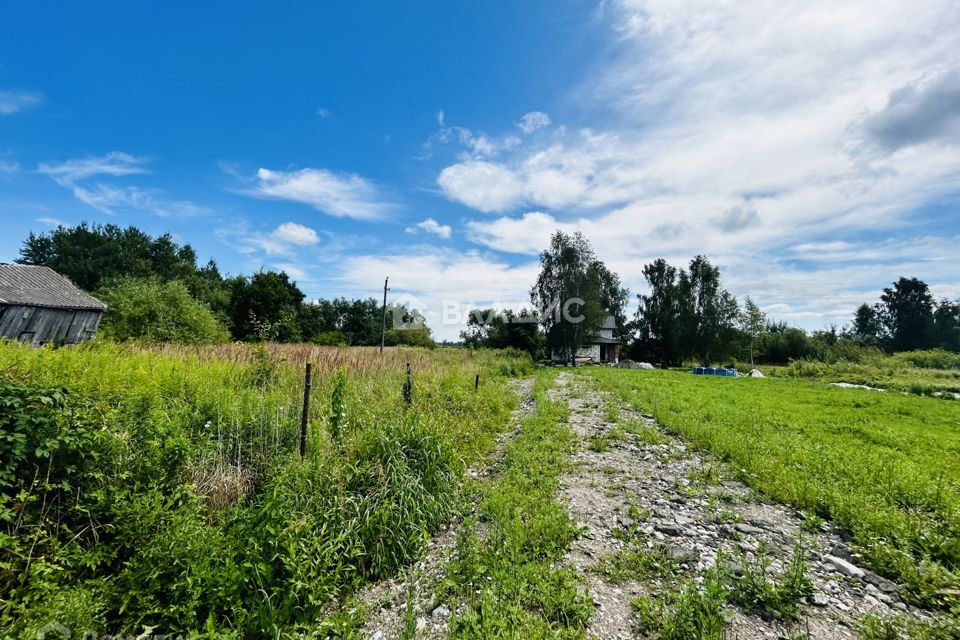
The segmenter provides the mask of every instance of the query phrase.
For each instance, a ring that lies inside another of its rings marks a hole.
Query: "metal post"
[[[475,382],[474,391],[477,392],[479,387],[480,380],[480,376],[478,372],[475,378]]]
[[[303,402],[303,407],[300,430],[300,443],[299,450],[301,458],[305,457],[306,453],[308,416],[311,387],[312,369],[312,364],[307,362],[305,372],[305,382]]]

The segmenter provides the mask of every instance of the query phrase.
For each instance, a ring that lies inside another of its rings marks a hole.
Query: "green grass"
[[[747,611],[757,614],[766,619],[787,620],[795,620],[799,618],[800,612],[798,606],[801,601],[813,592],[813,586],[806,574],[807,568],[804,547],[798,541],[782,575],[774,575],[770,570],[770,560],[762,542],[757,554],[757,558],[751,561],[744,553],[734,557],[743,569],[742,575],[725,575],[725,581],[730,587],[729,600]]]
[[[572,568],[561,564],[563,554],[576,534],[576,528],[557,497],[560,476],[576,443],[576,437],[569,428],[565,403],[548,401],[545,391],[553,379],[553,371],[540,375],[535,390],[536,412],[524,421],[518,436],[506,449],[501,474],[480,487],[479,517],[460,537],[448,577],[441,589],[444,595],[466,603],[466,611],[452,620],[451,631],[453,638],[581,638],[594,605],[578,589],[580,578]]]
[[[664,590],[655,595],[642,596],[631,602],[638,621],[638,630],[647,636],[661,640],[724,640],[727,636],[728,623],[723,611],[726,601],[726,591],[718,571],[712,569],[705,574],[702,588],[692,581],[687,582],[679,588]]]
[[[611,582],[622,583],[631,580],[645,580],[670,578],[680,573],[681,569],[679,562],[660,547],[650,549],[638,546],[622,549],[602,559],[598,565],[597,571]]]
[[[956,605],[956,590],[960,584],[960,404],[909,395],[832,388],[821,383],[790,379],[729,379],[695,376],[685,372],[637,371],[594,368],[588,373],[634,408],[652,413],[667,430],[729,462],[743,480],[762,493],[847,528],[870,568],[905,583],[903,597],[922,606],[946,608]]]
[[[89,343],[77,348],[31,349],[0,342],[0,541],[0,637],[35,637],[36,630],[53,619],[69,626],[77,637],[85,632],[137,635],[143,632],[234,637],[275,637],[334,627],[344,636],[358,617],[341,606],[360,585],[389,576],[418,556],[429,536],[457,507],[464,470],[492,447],[516,400],[506,389],[507,375],[531,370],[520,359],[489,352],[401,349],[379,356],[377,351],[289,346],[258,349],[243,344],[197,349]],[[316,363],[306,459],[297,454],[303,386],[303,361]],[[414,401],[406,408],[399,396],[406,362],[414,363]],[[484,384],[474,393],[474,373],[480,371]]]
[[[960,393],[960,355],[939,351],[919,351],[894,354],[890,356],[878,355],[855,362],[841,360],[834,363],[810,360],[798,360],[785,367],[760,367],[766,375],[808,379],[826,382],[844,382],[923,395],[944,394],[947,399],[951,399],[953,393]]]
[[[905,615],[886,617],[866,616],[859,621],[856,628],[860,640],[960,640],[960,627],[949,620],[921,621]]]

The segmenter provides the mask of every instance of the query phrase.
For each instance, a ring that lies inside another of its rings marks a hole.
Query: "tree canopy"
[[[719,269],[715,267],[703,256],[697,256],[690,262],[689,271],[676,268],[659,259],[645,266],[643,272],[650,289],[650,293],[638,295],[638,307],[635,318],[637,340],[633,350],[637,354],[647,354],[664,363],[679,364],[686,359],[695,358],[706,363],[729,355],[736,336],[736,325],[738,318],[738,305],[732,295],[720,286]]]
[[[154,238],[134,227],[81,224],[75,227],[60,227],[46,234],[30,234],[21,247],[18,263],[48,266],[72,280],[77,286],[101,296],[110,306],[104,332],[115,337],[184,342],[220,341],[225,328],[234,340],[310,341],[326,344],[372,345],[380,343],[382,304],[373,298],[306,301],[306,296],[289,275],[281,271],[261,271],[250,276],[224,277],[214,261],[198,267],[196,253],[190,245],[177,245],[168,233]],[[402,305],[390,305],[386,343],[433,346],[432,338],[421,314]],[[172,308],[187,320],[174,327]],[[197,332],[194,340],[183,333],[190,326]],[[217,326],[207,326],[207,314]],[[157,296],[151,310],[150,296]]]
[[[569,235],[557,230],[552,236],[549,248],[540,254],[540,273],[530,295],[539,316],[549,347],[572,361],[584,341],[599,330],[607,315],[614,315],[619,327],[623,327],[627,291],[622,287],[619,277],[608,269],[596,256],[588,240],[580,232]]]

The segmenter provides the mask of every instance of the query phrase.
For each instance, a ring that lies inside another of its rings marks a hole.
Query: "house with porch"
[[[615,317],[609,314],[605,319],[600,329],[592,336],[585,340],[576,353],[576,364],[616,364],[619,360],[620,340],[614,337],[614,332],[617,327]],[[559,350],[554,349],[551,353],[551,359],[555,362],[563,362],[567,360],[567,356]]]

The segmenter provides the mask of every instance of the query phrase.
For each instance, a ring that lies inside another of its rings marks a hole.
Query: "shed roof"
[[[10,264],[0,264],[0,304],[18,305],[57,308],[100,310],[106,309],[107,305],[79,289],[66,278],[45,266]]]
[[[616,318],[612,315],[607,315],[604,320],[604,322],[601,328],[604,329],[617,329]]]

